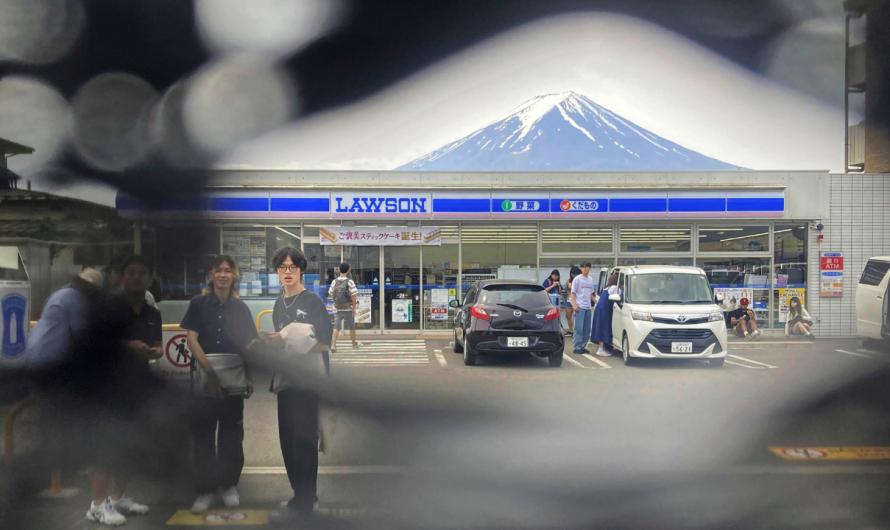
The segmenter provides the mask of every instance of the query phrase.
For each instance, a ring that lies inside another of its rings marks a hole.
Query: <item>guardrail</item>
[[[257,331],[260,331],[261,327],[261,319],[263,315],[268,314],[272,314],[274,310],[263,310],[257,315],[256,320],[256,325]]]

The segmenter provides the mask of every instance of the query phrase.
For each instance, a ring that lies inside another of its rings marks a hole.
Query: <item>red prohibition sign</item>
[[[187,346],[187,334],[177,334],[170,339],[166,344],[165,353],[166,357],[171,364],[177,367],[183,368],[189,366],[191,361],[191,354]]]

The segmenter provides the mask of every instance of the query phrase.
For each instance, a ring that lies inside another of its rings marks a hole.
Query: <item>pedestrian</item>
[[[122,332],[120,337],[124,342],[124,354],[133,355],[133,362],[146,365],[148,361],[158,359],[162,356],[162,323],[160,311],[148,304],[145,295],[151,280],[150,268],[145,260],[137,255],[119,263],[122,272],[120,276],[121,292],[111,295],[109,302],[109,314],[120,319]],[[120,525],[126,523],[126,515],[142,515],[148,513],[150,507],[139,503],[126,494],[127,480],[121,474],[122,470],[99,467],[92,467],[86,472],[93,494],[93,501],[86,516],[89,520],[108,525]]]
[[[606,344],[612,345],[612,327],[613,303],[608,297],[613,294],[622,294],[618,285],[619,275],[614,272],[608,279],[606,286],[601,295],[596,305],[593,318],[593,323],[592,342],[598,343],[598,349],[596,355],[603,357],[610,357],[611,355],[605,348]]]
[[[293,498],[286,503],[286,511],[279,518],[305,517],[310,514],[317,499],[318,448],[319,440],[319,405],[317,395],[311,390],[290,384],[283,375],[275,374],[270,390],[276,394],[278,405],[278,426],[281,449],[289,482],[293,491]],[[263,338],[273,343],[282,341],[280,333],[288,324],[297,323],[311,324],[314,328],[316,343],[310,351],[321,353],[327,370],[329,366],[327,355],[335,333],[324,303],[317,295],[305,288],[302,278],[307,266],[307,261],[302,251],[291,247],[278,249],[271,260],[283,289],[273,308],[273,323],[275,332]],[[349,270],[341,267],[341,275]]]
[[[760,339],[760,331],[757,329],[756,316],[754,312],[748,308],[749,301],[746,297],[739,300],[739,307],[730,313],[730,322],[736,335],[749,341],[753,339],[759,341]]]
[[[805,335],[811,339],[815,338],[811,331],[811,327],[813,322],[807,310],[802,306],[799,298],[795,296],[790,299],[789,303],[785,329],[786,338],[792,335]]]
[[[191,301],[180,326],[187,331],[187,345],[192,354],[192,374],[197,377],[199,369],[206,377],[206,388],[195,388],[195,408],[192,419],[196,486],[199,494],[192,507],[192,511],[207,511],[219,495],[227,508],[240,506],[240,498],[237,488],[244,462],[242,442],[244,434],[243,423],[244,401],[252,396],[253,390],[248,364],[242,365],[247,387],[240,393],[230,393],[223,389],[220,378],[224,373],[217,374],[207,354],[236,354],[243,357],[247,347],[258,335],[250,310],[239,297],[237,286],[240,275],[234,259],[229,256],[219,256],[215,260],[209,274],[207,287]]]
[[[355,316],[357,309],[357,297],[358,291],[356,285],[348,276],[349,264],[344,262],[339,265],[340,276],[331,282],[329,290],[329,295],[334,304],[335,317],[334,315],[333,337],[331,344],[331,352],[336,354],[336,344],[341,327],[349,332],[353,348],[359,348],[360,344],[356,340]]]
[[[564,334],[567,336],[573,336],[574,328],[573,312],[574,310],[571,298],[572,283],[575,277],[581,274],[581,269],[576,266],[572,266],[570,270],[570,275],[565,285],[565,295],[566,301],[565,308],[565,312],[568,325],[568,331]]]
[[[572,279],[571,290],[571,296],[575,322],[575,333],[573,337],[574,348],[572,353],[579,354],[585,354],[590,352],[585,348],[591,334],[591,303],[594,287],[593,279],[589,275],[591,267],[590,261],[585,261],[580,266],[581,274]]]
[[[544,280],[543,284],[542,284],[548,294],[552,303],[558,308],[560,307],[560,299],[562,295],[562,286],[560,282],[560,270],[554,269],[548,278]]]

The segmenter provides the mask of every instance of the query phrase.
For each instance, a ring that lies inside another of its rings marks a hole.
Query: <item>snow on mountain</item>
[[[402,170],[443,171],[667,171],[734,170],[739,168],[683,147],[650,132],[579,94],[570,92],[538,96],[521,105],[508,116],[398,168]]]

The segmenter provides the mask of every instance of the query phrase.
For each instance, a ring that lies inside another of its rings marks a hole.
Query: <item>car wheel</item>
[[[464,364],[467,366],[474,366],[477,361],[477,356],[472,350],[468,344],[465,344],[463,350],[464,350],[463,355]]]
[[[549,363],[551,367],[560,367],[563,362],[564,354],[562,350],[558,352],[554,353],[549,356]]]
[[[722,358],[718,358],[720,359],[710,359],[709,362],[711,367],[714,368],[719,368],[723,366],[726,359]]]
[[[457,331],[453,330],[453,344],[452,349],[454,353],[458,354],[463,353],[464,349],[458,342],[456,336],[456,332]]]
[[[629,341],[626,333],[623,334],[622,341],[622,355],[625,366],[632,366],[636,364],[636,359],[630,356],[630,352]]]

